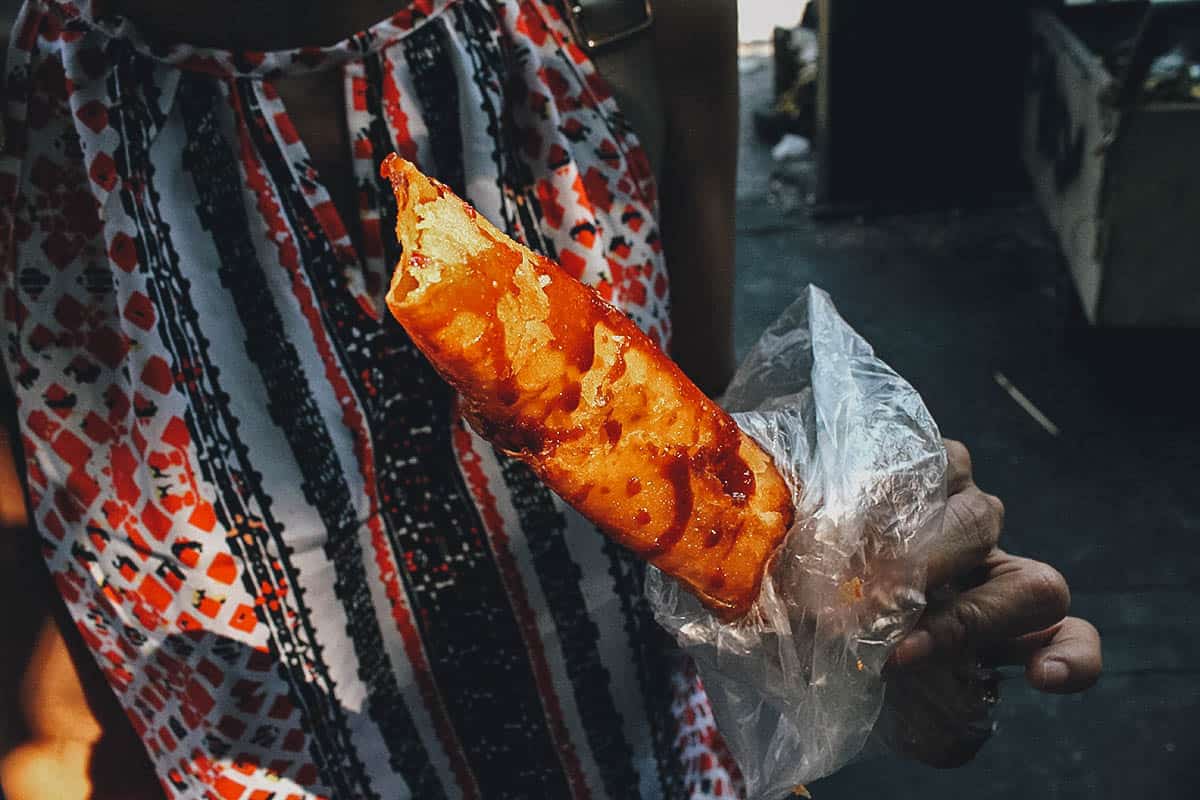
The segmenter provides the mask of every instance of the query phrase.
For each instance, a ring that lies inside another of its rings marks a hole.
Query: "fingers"
[[[948,497],[944,516],[942,533],[929,557],[927,569],[927,587],[937,587],[956,581],[982,564],[998,543],[1004,520],[1004,507],[999,498],[985,493],[973,485]]]
[[[945,607],[930,610],[912,633],[897,645],[893,660],[898,667],[910,665],[937,653],[959,652],[969,647],[981,651],[1032,632],[1046,629],[1063,621],[1070,603],[1069,588],[1060,573],[1044,563],[1011,556],[997,551],[989,562],[987,581],[955,597]],[[1073,652],[1083,651],[1083,658],[1087,655],[1086,645],[1072,642]]]
[[[1091,623],[1066,615],[1070,602],[1069,589],[1061,574],[1045,563],[1009,555],[996,548],[1004,521],[1004,506],[999,499],[982,491],[974,484],[970,453],[962,443],[946,439],[948,496],[942,531],[927,559],[927,587],[962,586],[965,577],[983,572],[982,580],[939,607],[930,607],[915,630],[899,643],[890,660],[892,667],[909,667],[934,655],[970,651],[1025,665],[1028,683],[1042,691],[1062,693],[1079,692],[1095,683],[1102,668],[1100,636]]]
[[[973,482],[970,452],[961,442],[946,439],[948,496],[942,530],[929,557],[927,575],[927,587],[938,587],[960,580],[981,564],[998,542],[1004,519],[1004,506],[997,497],[982,492]]]
[[[1068,617],[1050,629],[1048,640],[1043,646],[1035,648],[1026,661],[1026,678],[1033,687],[1045,692],[1058,693],[1070,693],[1082,691],[1094,685],[1102,671],[1102,653],[1100,636],[1095,627],[1084,619]]]

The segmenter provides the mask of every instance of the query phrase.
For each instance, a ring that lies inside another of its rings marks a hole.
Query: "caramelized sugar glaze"
[[[549,260],[510,240],[443,186],[394,154],[382,166],[398,200],[396,231],[403,250],[386,300],[392,313],[443,376],[460,393],[468,420],[489,442],[527,462],[548,486],[613,538],[686,584],[708,607],[727,619],[744,614],[756,598],[766,564],[793,520],[790,493],[768,456],[622,313]]]

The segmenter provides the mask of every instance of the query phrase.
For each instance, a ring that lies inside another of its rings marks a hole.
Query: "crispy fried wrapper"
[[[394,155],[383,165],[397,199],[396,233],[403,251],[387,297],[388,309],[462,399],[464,414],[482,437],[529,464],[546,484],[609,536],[651,563],[646,592],[657,619],[699,664],[721,731],[742,768],[751,798],[775,798],[836,770],[859,754],[876,724],[885,697],[881,669],[892,647],[910,629],[924,607],[922,551],[938,531],[945,502],[945,452],[936,426],[915,390],[876,357],[869,345],[839,317],[825,293],[811,289],[768,330],[733,379],[722,408],[701,393],[629,319],[547,259],[512,241],[446,188]],[[917,682],[931,688],[924,716],[888,717],[903,750],[928,733],[951,735],[941,721],[954,675]]]
[[[764,581],[751,612],[730,623],[713,615],[666,576],[651,569],[646,590],[657,619],[698,663],[719,728],[742,768],[750,798],[776,798],[840,768],[856,757],[870,738],[884,702],[883,666],[893,646],[910,630],[924,607],[924,550],[940,530],[945,501],[946,456],[939,430],[914,389],[873,354],[872,348],[839,316],[825,292],[810,288],[770,327],[740,367],[722,402],[740,426],[767,451],[793,491],[797,518]]]
[[[615,540],[682,582],[713,614],[729,620],[749,610],[769,560],[793,521],[792,492],[763,450],[716,403],[704,395],[632,321],[554,263],[511,240],[450,191],[394,155],[383,166],[397,197],[397,237],[403,249],[387,298],[389,309],[441,375],[461,394],[466,418],[485,439],[529,464],[550,488]]]

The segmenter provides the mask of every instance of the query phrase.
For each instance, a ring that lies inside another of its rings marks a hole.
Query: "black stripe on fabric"
[[[475,505],[460,473],[451,440],[452,393],[390,315],[382,325],[370,319],[346,289],[338,261],[309,206],[292,182],[285,158],[266,137],[266,125],[249,126],[280,195],[282,209],[296,233],[296,242],[335,343],[371,429],[381,511],[418,628],[449,716],[484,798],[567,797],[571,794],[547,726],[526,648]],[[456,119],[457,94],[442,96],[456,111],[443,110],[442,117]],[[369,86],[370,108],[379,115],[378,85]],[[450,171],[462,174],[461,163]],[[438,26],[432,21],[420,30]]]
[[[247,354],[258,369],[265,388],[267,410],[288,441],[302,475],[301,489],[326,528],[325,552],[335,570],[334,588],[344,605],[348,632],[354,647],[359,675],[367,689],[367,712],[379,726],[392,765],[418,797],[443,797],[437,774],[417,734],[383,644],[383,636],[371,601],[365,558],[358,539],[360,524],[332,442],[307,381],[299,355],[289,340],[257,256],[246,215],[230,212],[243,206],[243,180],[229,144],[218,129],[213,108],[223,100],[206,79],[189,79],[190,85],[181,88],[180,104],[189,137],[184,159],[199,193],[198,216],[211,233],[220,257],[219,277],[229,293],[245,332]],[[354,784],[346,791],[373,792],[369,775],[358,760],[345,765]],[[244,105],[253,92],[248,80],[237,80],[232,87]],[[310,720],[315,734],[324,721]],[[334,703],[339,717],[345,713]],[[251,125],[249,118],[238,123]]]
[[[384,83],[383,71],[386,67],[382,49],[364,59],[365,103],[369,121],[366,133],[372,147],[373,167],[372,171],[373,181],[370,197],[375,203],[381,220],[381,235],[385,265],[396,265],[401,255],[401,249],[391,224],[397,216],[397,206],[390,182],[382,173],[383,160],[397,148],[390,133],[384,111],[381,94]]]
[[[241,533],[227,540],[231,550],[244,563],[243,584],[257,597],[260,582],[278,588],[283,581],[298,587],[298,577],[287,562],[280,523],[270,514],[271,498],[262,490],[261,477],[250,464],[246,450],[237,437],[238,421],[229,414],[226,397],[218,381],[219,370],[208,357],[208,342],[200,330],[198,315],[189,298],[190,284],[180,269],[179,260],[158,207],[159,198],[149,152],[160,118],[143,92],[144,68],[137,65],[141,60],[127,45],[117,44],[113,53],[117,64],[109,81],[109,95],[118,99],[109,120],[123,141],[114,158],[122,187],[119,195],[123,208],[138,228],[135,243],[142,269],[148,274],[147,293],[157,311],[158,331],[176,369],[189,364],[191,379],[177,384],[189,399],[185,421],[193,442],[202,476],[218,490],[213,508],[223,528]],[[255,609],[260,620],[269,626],[271,652],[278,660],[294,702],[306,719],[315,720],[310,753],[324,780],[335,788],[356,789],[356,785],[344,782],[343,773],[363,770],[352,747],[344,717],[327,702],[333,687],[305,610],[299,607],[296,621],[287,619],[288,606],[282,601],[274,611],[265,604]],[[320,690],[311,684],[306,673],[312,673]],[[283,564],[276,568],[274,550]]]
[[[493,12],[481,3],[466,3],[452,9],[456,27],[471,61],[471,74],[482,99],[482,110],[488,118],[487,130],[493,145],[492,158],[496,168],[496,182],[502,201],[503,226],[507,234],[552,259],[558,258],[552,239],[543,235],[540,223],[542,217],[540,203],[535,192],[533,172],[518,154],[517,128],[512,116],[509,93],[520,93],[515,102],[521,102],[527,89],[522,82],[512,87],[509,75],[518,74],[511,63],[514,55],[497,33],[499,26]]]
[[[462,158],[463,140],[460,116],[458,78],[452,61],[450,35],[442,20],[432,20],[413,31],[403,39],[401,44],[426,125],[435,176],[461,197],[466,197],[465,177]]]
[[[570,555],[564,537],[566,524],[546,488],[524,464],[497,452],[504,480],[509,488],[533,557],[534,566],[561,641],[561,648],[580,714],[585,719],[589,745],[601,772],[606,792],[613,798],[639,797],[639,780],[630,745],[625,735],[622,718],[611,695],[610,678],[599,656],[598,628],[589,615],[580,587],[581,571]],[[509,103],[499,89],[524,93],[524,87],[507,87],[504,76],[513,73],[509,61],[515,56],[498,37],[496,20],[485,4],[468,3],[454,9],[454,19],[471,62],[474,79],[481,96],[494,146],[493,152],[507,233],[551,258],[555,257],[551,238],[541,236],[541,210],[533,186],[533,173],[517,153],[516,129]],[[635,653],[646,646],[644,641],[631,642]],[[624,607],[631,607],[629,596],[621,599]],[[669,689],[664,672],[662,686]]]
[[[519,153],[511,104],[501,101],[498,111],[492,101],[497,86],[505,86],[506,93],[523,92],[525,87],[507,87],[502,78],[512,71],[506,61],[529,59],[531,44],[498,39],[492,32],[496,27],[489,11],[480,4],[465,4],[456,15],[490,122],[498,143],[494,155],[506,208],[516,207],[517,219],[506,217],[510,235],[526,234],[528,246],[556,259],[551,238],[540,236],[541,207],[533,187],[532,171]],[[604,548],[625,619],[630,646],[635,660],[664,798],[681,796],[683,787],[678,754],[674,752],[676,722],[671,714],[670,659],[673,645],[654,620],[643,592],[645,566],[630,552],[605,539]],[[535,558],[535,565],[552,611],[575,609],[584,601],[568,597],[573,588],[578,593],[578,577],[561,581],[562,572],[572,569],[578,574],[563,541],[563,525],[548,491],[522,463],[497,454]],[[618,726],[609,729],[621,738],[606,742],[601,732],[589,726],[589,740],[602,766],[603,753],[616,760],[622,749],[629,752],[617,710],[611,706],[611,698],[604,697]],[[578,697],[581,685],[572,673],[580,711],[590,722],[602,717],[601,698],[590,692],[587,698]],[[606,776],[606,790],[615,797],[634,796],[637,792],[636,772],[630,764],[634,788],[610,786]],[[626,125],[618,113],[614,121],[597,109],[593,112],[611,129]],[[585,671],[586,655],[581,651],[573,655],[580,660],[578,668]],[[571,653],[566,652],[568,637],[563,633],[564,651],[571,671]],[[623,774],[618,763],[608,763],[614,774]],[[562,633],[567,620],[555,624]],[[573,62],[563,53],[563,60],[574,68]],[[548,523],[558,517],[557,528]]]
[[[613,798],[639,798],[639,777],[634,765],[632,749],[625,736],[622,718],[613,700],[610,675],[600,659],[598,627],[588,612],[581,590],[582,572],[568,551],[564,537],[566,522],[546,488],[524,463],[497,453],[504,480],[510,491],[515,509],[529,545],[536,573],[561,642],[561,649],[592,754],[599,767],[607,794]]]
[[[681,754],[674,749],[678,723],[670,709],[673,696],[669,673],[673,667],[671,656],[679,654],[674,644],[655,620],[644,593],[645,564],[631,552],[605,537],[603,549],[608,558],[615,593],[619,599],[640,685],[646,716],[650,726],[653,749],[663,798],[684,797]]]

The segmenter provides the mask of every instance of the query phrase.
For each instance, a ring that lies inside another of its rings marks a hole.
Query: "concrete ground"
[[[1196,797],[1200,774],[1200,409],[1191,387],[1200,344],[1195,333],[1100,333],[1087,328],[1047,227],[1028,197],[1019,197],[992,210],[822,222],[812,221],[805,200],[814,177],[811,164],[792,165],[788,181],[771,183],[774,164],[744,118],[738,202],[737,342],[743,354],[761,331],[809,282],[829,291],[846,319],[874,344],[879,354],[919,389],[946,436],[962,439],[972,448],[979,485],[1005,499],[1008,511],[1004,547],[1057,565],[1073,586],[1073,613],[1092,619],[1104,637],[1106,670],[1098,686],[1084,696],[1043,697],[1025,686],[1019,669],[1006,673],[996,735],[974,762],[956,771],[941,772],[887,758],[852,767],[810,787],[818,799],[995,798]],[[771,67],[743,74],[743,115],[768,103]],[[1008,377],[1060,430],[1053,436],[996,383],[997,371]]]

